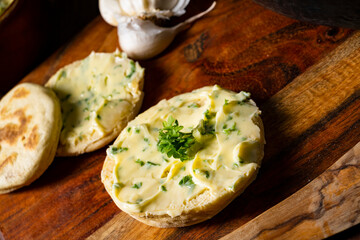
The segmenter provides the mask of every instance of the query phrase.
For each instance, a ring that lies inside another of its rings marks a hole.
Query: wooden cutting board
[[[51,166],[39,179],[29,186],[10,194],[0,195],[0,239],[184,239],[217,239],[227,235],[250,221],[293,194],[317,177],[360,141],[360,33],[349,30],[302,23],[276,14],[248,0],[240,1],[223,0],[219,2],[214,11],[194,24],[190,29],[178,36],[173,44],[162,54],[155,59],[140,62],[146,68],[145,87],[145,96],[142,112],[160,100],[207,85],[217,84],[235,91],[245,90],[250,91],[262,110],[267,142],[263,164],[257,179],[245,192],[211,220],[186,228],[157,229],[138,222],[119,210],[108,195],[100,181],[100,173],[105,154],[105,149],[77,157],[65,158],[56,158]],[[60,67],[87,56],[91,51],[113,51],[118,47],[116,29],[108,25],[99,16],[72,41],[59,50],[22,80],[42,84]],[[206,7],[205,1],[193,1],[195,12]],[[360,210],[359,204],[354,204],[350,209]]]

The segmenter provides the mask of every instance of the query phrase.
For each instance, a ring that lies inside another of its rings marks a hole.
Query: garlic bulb
[[[118,35],[120,47],[130,58],[137,59],[146,59],[154,57],[168,47],[173,40],[177,33],[183,30],[191,23],[211,11],[215,6],[215,2],[205,11],[196,15],[173,27],[167,28],[158,26],[152,21],[147,19],[150,17],[163,18],[168,18],[172,16],[179,16],[185,13],[185,8],[188,4],[190,0],[99,0],[99,4],[100,12],[105,21],[110,24],[118,27]]]
[[[215,1],[209,9],[199,14],[194,16],[179,24],[173,27],[169,28],[160,27],[156,25],[152,22],[148,20],[144,20],[137,18],[130,18],[118,17],[118,31],[119,43],[121,48],[130,58],[137,59],[148,59],[153,57],[160,53],[168,47],[173,40],[177,33],[183,30],[192,22],[200,18],[207,13],[212,10],[215,6]]]
[[[190,0],[168,0],[164,1],[156,0],[146,0],[148,1],[140,0],[120,0],[119,2],[121,15],[125,16],[146,17],[150,17],[154,16],[158,18],[168,18],[172,16],[179,16],[185,14],[185,7],[189,4]]]
[[[169,18],[173,16],[180,16],[184,14],[186,6],[189,4],[190,0],[99,0],[99,6],[100,12],[105,21],[111,25],[116,26],[118,25],[116,18],[117,15],[131,17],[144,18],[157,17],[155,18],[165,19]]]

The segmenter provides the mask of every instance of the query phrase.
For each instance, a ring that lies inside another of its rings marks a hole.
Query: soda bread
[[[259,110],[246,92],[237,93],[222,89],[218,86],[200,88],[195,91],[177,96],[169,100],[163,100],[134,119],[121,133],[112,146],[107,149],[107,156],[104,163],[101,177],[106,189],[118,207],[136,219],[151,226],[162,227],[179,227],[191,225],[211,218],[225,207],[235,198],[255,179],[263,157],[264,137],[264,132]]]
[[[57,153],[58,156],[66,156],[77,155],[96,150],[106,145],[114,139],[126,125],[128,121],[133,119],[140,109],[143,97],[142,91],[144,78],[144,69],[137,63],[127,58],[126,55],[117,51],[113,53],[96,53],[92,52],[87,58],[73,63],[57,71],[55,75],[50,78],[46,86],[54,90],[60,100],[62,112],[63,128],[61,132],[60,141]]]
[[[24,83],[16,86],[3,97],[0,102],[0,193],[7,193],[29,184],[39,177],[47,168],[50,165],[54,158],[59,138],[61,126],[61,114],[59,101],[56,96],[51,90],[36,84]]]

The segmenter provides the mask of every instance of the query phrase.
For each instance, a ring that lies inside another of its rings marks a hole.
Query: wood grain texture
[[[357,62],[360,57],[360,32],[355,34],[321,61],[293,81],[262,105],[267,141],[264,163],[259,179],[241,197],[237,199],[220,215],[226,217],[221,220],[217,219],[197,225],[201,226],[203,235],[199,237],[205,239],[211,236],[220,236],[219,231],[229,230],[235,226],[234,219],[229,218],[235,210],[239,210],[240,217],[236,223],[240,225],[246,222],[248,216],[261,209],[266,208],[271,200],[273,194],[278,194],[278,198],[284,197],[284,193],[290,193],[294,192],[318,175],[333,163],[332,156],[325,154],[329,146],[335,149],[341,146],[330,146],[336,144],[341,144],[341,134],[351,129],[345,129],[350,126],[354,129],[348,141],[353,142],[353,146],[359,139],[359,131],[360,83],[357,72],[360,72],[360,66]],[[110,239],[118,234],[127,239],[136,239],[142,235],[163,239],[162,230],[150,228],[141,232],[133,225],[134,232],[123,232],[124,224],[121,224],[127,216],[119,214],[92,235],[89,239]],[[167,238],[183,238],[190,239],[192,235],[198,234],[198,228],[194,227],[177,230],[167,231]],[[241,208],[237,205],[244,206],[245,210]],[[260,201],[265,198],[268,201]]]
[[[360,223],[360,142],[350,150],[322,174],[303,188],[280,203],[265,212],[230,234],[222,238],[222,240],[235,239],[241,239],[245,240],[256,239],[304,239],[311,240],[323,239],[350,227]]]
[[[327,81],[328,76],[313,75],[302,80],[294,79],[318,62],[329,66],[314,72],[341,72],[340,68],[359,69],[346,61],[356,49],[359,37],[350,30],[302,23],[276,14],[248,0],[238,1],[220,0],[213,12],[193,24],[191,28],[180,34],[166,51],[156,58],[141,63],[146,69],[143,111],[155,104],[160,100],[207,85],[217,84],[236,91],[243,90],[251,91],[253,98],[259,103],[263,113],[267,141],[264,163],[257,180],[238,198],[211,220],[186,228],[160,229],[147,226],[133,219],[118,209],[106,192],[100,181],[100,173],[105,156],[105,149],[77,157],[65,158],[56,158],[51,166],[39,179],[29,186],[10,194],[0,195],[0,229],[5,239],[82,239],[86,238],[99,239],[217,239],[231,232],[292,194],[320,174],[360,140],[360,106],[358,80],[347,81],[344,90],[341,77]],[[60,67],[87,56],[92,51],[113,51],[118,47],[116,29],[106,24],[100,17],[92,22],[72,41],[60,49],[45,62],[23,79],[23,81],[44,84]],[[327,59],[325,64],[322,59],[337,47],[349,48],[350,44],[346,44],[348,37],[354,46],[343,57]],[[301,101],[301,92],[305,92],[311,101]],[[317,108],[312,111],[308,110],[314,102]],[[332,99],[328,92],[339,95]],[[334,61],[335,69],[329,61]],[[290,108],[292,102],[296,107]],[[199,4],[205,1],[194,1]]]

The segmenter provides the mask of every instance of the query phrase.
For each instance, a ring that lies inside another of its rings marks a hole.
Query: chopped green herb
[[[161,189],[164,193],[165,192],[167,191],[166,187],[163,185],[162,184]]]
[[[160,166],[160,164],[154,163],[150,161],[147,161],[146,164],[146,166],[150,167],[151,166]]]
[[[213,124],[211,124],[209,120],[205,120],[201,119],[198,126],[196,127],[197,128],[195,129],[199,131],[201,135],[205,135],[210,134],[215,135],[215,129]]]
[[[232,132],[236,131],[240,132],[239,131],[236,127],[236,123],[234,122],[233,126],[231,128],[227,128],[223,130],[226,135],[228,135]]]
[[[204,113],[206,119],[209,120],[215,117],[216,113],[214,112],[210,112],[208,108]]]
[[[195,169],[192,171],[195,173],[204,175],[207,179],[208,177],[209,179],[210,175],[209,171],[205,170]]]
[[[224,105],[228,105],[229,104],[229,100],[227,99],[225,99],[225,101]]]
[[[112,146],[110,150],[111,154],[115,155],[116,154],[120,153],[124,151],[128,151],[128,148],[127,147],[121,148],[123,147],[116,147]]]
[[[191,188],[194,186],[195,186],[195,184],[192,179],[192,176],[190,175],[186,175],[188,176],[185,176],[180,180],[179,185],[181,186],[185,186]]]
[[[89,111],[89,108],[87,107],[83,109],[83,112]]]
[[[136,204],[138,204],[142,202],[144,200],[140,198],[136,200]]]
[[[180,168],[182,169],[179,169],[185,171],[186,169],[186,167],[184,166]]]
[[[163,159],[165,162],[169,162],[169,160],[164,157],[163,158]]]
[[[97,118],[97,119],[101,120],[101,117],[98,113]]]
[[[139,159],[138,158],[135,162],[139,164],[141,165],[139,166],[143,166],[145,163]]]
[[[127,78],[131,78],[135,72],[136,70],[135,62],[131,60],[130,61],[131,68],[130,73],[125,77]]]
[[[144,138],[144,141],[149,144],[149,139],[148,138]]]
[[[130,132],[131,131],[131,127],[128,127],[127,130],[127,132]]]
[[[140,183],[136,183],[131,187],[137,189],[138,189],[142,186],[142,182],[138,182]]]
[[[191,159],[190,152],[190,147],[196,142],[192,134],[193,133],[188,133],[180,132],[184,127],[179,125],[178,121],[171,116],[167,120],[163,122],[163,128],[159,132],[159,140],[157,144],[158,151],[165,154],[169,157],[173,157],[181,160],[182,161]]]
[[[140,129],[138,128],[136,128],[135,131],[135,133],[140,133]]]
[[[84,120],[90,120],[90,116],[86,116],[88,117],[84,118]]]
[[[196,103],[191,103],[193,104],[188,105],[188,108],[199,108],[200,106],[200,105]]]

